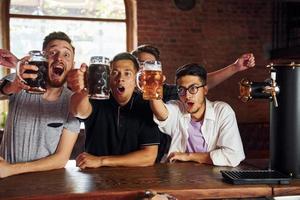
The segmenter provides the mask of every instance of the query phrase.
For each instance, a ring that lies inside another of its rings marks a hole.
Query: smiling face
[[[74,62],[74,52],[71,45],[67,42],[63,40],[53,40],[48,43],[48,44],[45,50],[48,60],[49,66],[48,70],[48,74],[49,86],[54,87],[61,87],[65,82],[67,73],[73,68]]]
[[[115,99],[121,106],[126,105],[132,96],[133,93],[136,85],[135,82],[135,78],[137,71],[132,61],[124,59],[125,60],[119,60],[115,62],[113,62],[111,68],[110,81],[110,85],[112,93],[112,94]]]
[[[179,96],[180,101],[183,103],[185,108],[187,112],[191,114],[192,118],[196,119],[198,120],[202,118],[205,110],[205,95],[206,97],[208,91],[207,86],[203,86],[205,87],[199,87],[197,93],[193,94],[192,94],[188,91],[186,91],[185,95]],[[177,81],[177,86],[180,87],[187,89],[192,86],[201,86],[202,82],[198,76],[192,75],[187,75],[180,77]]]

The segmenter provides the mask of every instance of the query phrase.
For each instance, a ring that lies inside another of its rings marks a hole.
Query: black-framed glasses
[[[187,91],[191,94],[195,94],[197,93],[199,88],[203,87],[207,84],[201,84],[203,85],[198,86],[200,85],[192,85],[187,88],[186,88],[182,86],[177,87],[177,92],[179,96],[185,96]]]

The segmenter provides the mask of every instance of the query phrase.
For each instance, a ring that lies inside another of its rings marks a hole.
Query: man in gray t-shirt
[[[64,86],[67,74],[73,67],[74,59],[74,48],[69,37],[65,33],[59,32],[53,32],[44,39],[43,48],[48,59],[48,65],[47,90],[43,95],[32,94],[28,94],[25,90],[29,89],[29,86],[25,84],[18,76],[9,76],[4,78],[0,86],[0,99],[9,98],[9,112],[0,149],[0,178],[22,173],[55,169],[64,167],[69,158],[74,145],[78,136],[80,130],[79,121],[70,114],[69,109],[69,104],[71,95],[71,91]],[[26,73],[26,70],[32,70],[37,71],[36,66],[27,64],[28,56],[21,60],[20,75],[22,79],[36,78],[36,74]],[[10,64],[15,65],[17,60],[10,56],[4,56],[0,54],[0,57],[5,58]]]

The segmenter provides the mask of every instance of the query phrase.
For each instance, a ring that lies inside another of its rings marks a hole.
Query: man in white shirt
[[[245,157],[242,143],[237,124],[234,111],[227,103],[218,101],[213,102],[209,101],[206,97],[208,90],[206,83],[207,73],[203,67],[197,64],[192,63],[183,66],[177,69],[176,74],[176,82],[179,100],[174,101],[170,101],[165,104],[162,100],[149,100],[154,114],[154,121],[158,124],[161,131],[171,136],[172,140],[168,156],[169,162],[178,161],[192,161],[200,163],[212,164],[219,166],[237,166]]]

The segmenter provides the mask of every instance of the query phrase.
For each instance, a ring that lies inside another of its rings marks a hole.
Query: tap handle
[[[271,92],[273,93],[271,93],[274,104],[275,107],[278,107],[278,103],[276,94],[275,90],[273,91]]]

